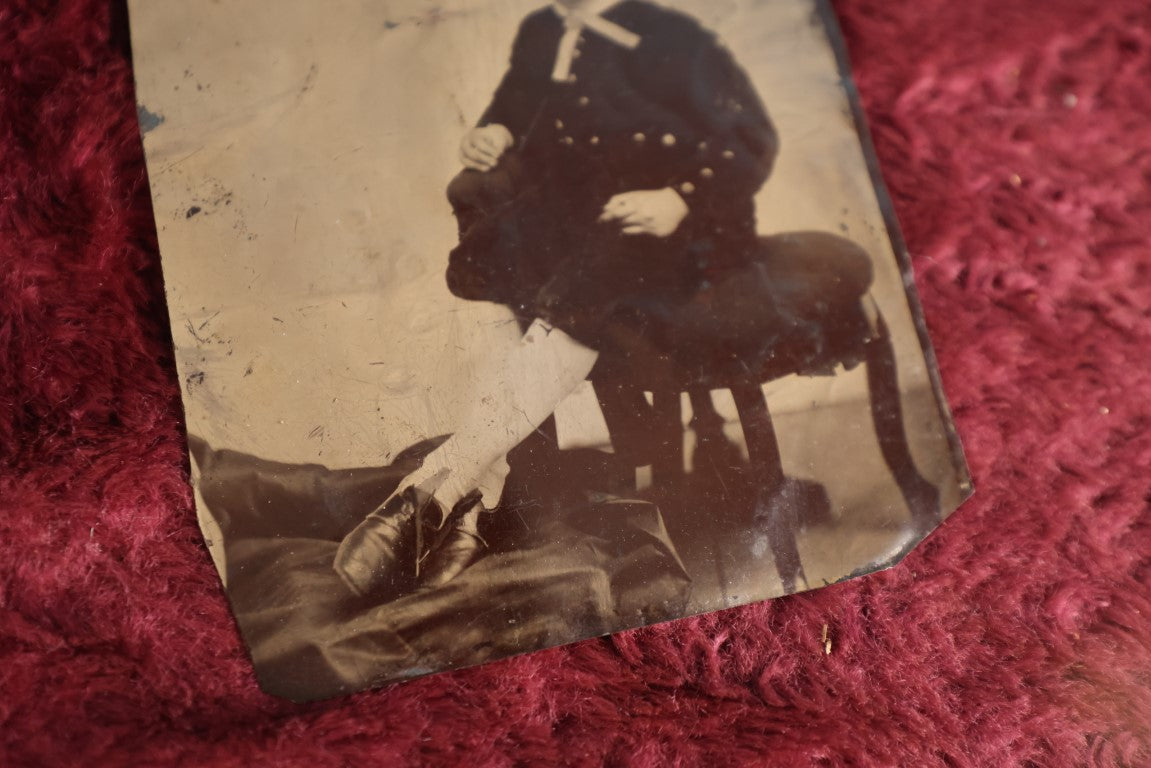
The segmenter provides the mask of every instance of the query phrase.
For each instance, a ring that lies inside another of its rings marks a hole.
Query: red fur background
[[[1144,0],[843,0],[837,3],[881,161],[905,230],[945,383],[978,487],[976,497],[896,569],[818,592],[636,631],[317,705],[296,706],[260,693],[195,522],[122,14],[105,0],[0,0],[0,765],[443,765],[1151,766],[1151,232],[1151,6]],[[829,656],[820,649],[824,623],[834,644]]]

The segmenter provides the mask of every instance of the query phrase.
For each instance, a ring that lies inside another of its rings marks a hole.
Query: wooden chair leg
[[[710,391],[703,388],[696,388],[689,391],[692,413],[691,426],[700,440],[717,439],[723,436],[724,420],[716,410],[712,401]]]
[[[728,438],[724,431],[725,421],[715,408],[710,390],[703,388],[689,390],[692,413],[690,425],[695,434],[696,441],[691,464],[691,471],[700,487],[716,488],[718,492],[723,492],[726,477],[744,464],[740,446]]]
[[[756,480],[773,491],[782,485],[784,478],[782,462],[773,424],[764,394],[759,386],[742,385],[730,388],[736,405],[748,449],[749,459],[754,470]]]
[[[681,400],[680,392],[671,390],[661,390],[653,392],[654,436],[654,454],[652,463],[653,483],[660,488],[670,488],[684,475],[683,432]]]
[[[654,454],[650,439],[653,411],[640,388],[636,387],[596,382],[594,387],[615,451],[621,458],[638,466],[652,463]]]
[[[942,516],[939,490],[919,472],[912,457],[902,413],[894,347],[885,321],[881,315],[876,318],[877,335],[866,344],[866,364],[871,412],[882,456],[893,474],[912,516],[912,521],[918,531],[926,533],[937,525]]]
[[[795,593],[799,580],[807,583],[799,553],[796,535],[798,528],[799,511],[792,495],[787,493],[778,442],[765,397],[760,386],[744,385],[731,388],[738,411],[748,448],[753,477],[757,487],[754,496],[753,522],[764,529],[785,594]]]

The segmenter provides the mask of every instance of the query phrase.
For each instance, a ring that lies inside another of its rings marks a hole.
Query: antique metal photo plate
[[[198,517],[264,690],[296,700],[311,700],[831,584],[895,564],[971,494],[970,481],[938,380],[901,238],[877,170],[831,10],[816,0],[667,1],[411,0],[223,0],[210,4],[134,0],[130,4],[137,95],[185,410]]]

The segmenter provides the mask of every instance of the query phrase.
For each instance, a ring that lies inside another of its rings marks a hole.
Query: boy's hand
[[[676,191],[670,187],[657,190],[639,190],[616,195],[610,199],[604,207],[599,222],[618,221],[624,234],[647,234],[659,237],[666,237],[674,233],[689,211],[688,206]]]
[[[467,168],[485,172],[490,170],[496,166],[500,158],[514,143],[514,137],[504,125],[493,124],[486,126],[472,129],[464,137],[461,143],[460,154],[462,162]]]

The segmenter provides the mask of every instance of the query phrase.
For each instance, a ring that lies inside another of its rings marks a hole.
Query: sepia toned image
[[[816,0],[532,1],[337,0],[329,4],[227,0],[202,7],[154,0],[130,3],[138,101],[183,396],[200,523],[265,691],[309,700],[832,584],[897,563],[972,492],[939,385],[900,236],[876,170],[830,9]]]

